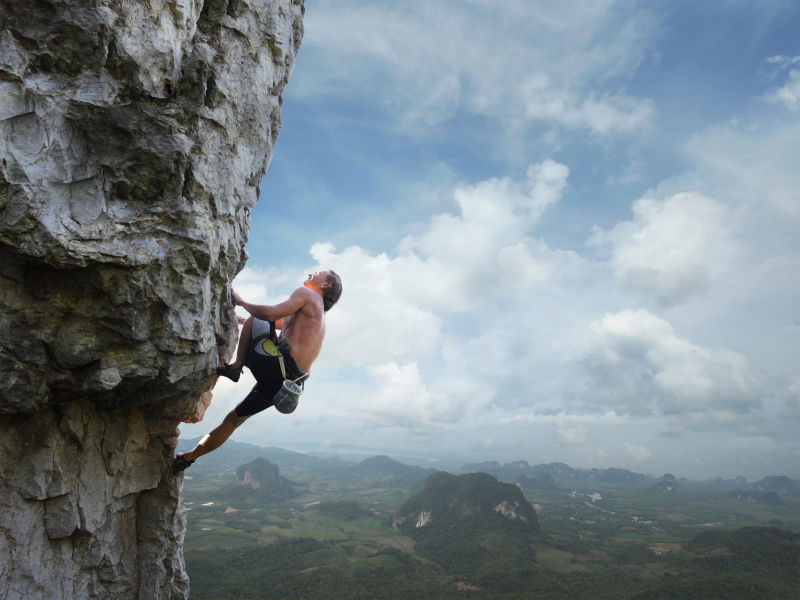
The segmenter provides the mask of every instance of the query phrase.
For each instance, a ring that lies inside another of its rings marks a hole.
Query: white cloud
[[[770,102],[783,105],[790,110],[795,111],[800,110],[800,68],[792,68],[800,63],[800,56],[790,57],[780,55],[771,57],[766,60],[768,64],[775,65],[781,71],[788,69],[785,83],[781,86],[769,90],[765,95],[766,100]]]
[[[652,456],[652,452],[646,447],[628,442],[624,442],[623,446],[627,454],[632,460],[634,465],[639,465],[649,460]]]
[[[769,97],[774,101],[782,103],[791,110],[800,110],[800,70],[794,69],[789,72],[785,85],[772,92]]]
[[[568,427],[560,424],[556,429],[556,438],[559,443],[566,445],[584,445],[588,440],[588,431],[584,426]]]
[[[708,288],[691,302],[677,303],[669,307],[669,319],[683,330],[711,341],[747,350],[754,363],[766,372],[797,373],[797,336],[785,328],[797,315],[795,298],[800,297],[800,279],[796,275],[800,261],[800,172],[795,165],[800,149],[800,113],[782,114],[780,119],[744,117],[736,122],[716,124],[693,136],[686,146],[686,156],[692,166],[686,172],[661,182],[651,194],[655,198],[668,198],[686,190],[711,198],[721,206],[723,230],[709,250],[708,260],[712,261]]]
[[[800,421],[800,375],[798,375],[793,377],[788,387],[788,391],[785,403],[785,416],[791,420]]]
[[[289,418],[270,413],[250,420],[236,436],[259,443],[352,445],[438,454],[443,447],[474,453],[476,459],[563,461],[578,466],[646,466],[678,474],[730,475],[764,471],[754,454],[762,454],[778,470],[797,471],[796,419],[800,408],[796,361],[797,331],[786,327],[796,317],[800,172],[795,165],[798,153],[797,58],[777,57],[769,100],[734,97],[729,105],[748,111],[727,122],[710,125],[722,112],[699,96],[685,97],[680,85],[663,97],[649,98],[648,81],[664,81],[664,63],[647,58],[659,39],[659,20],[671,7],[611,0],[575,4],[515,2],[468,1],[364,3],[319,0],[307,6],[306,36],[288,92],[310,119],[321,123],[340,159],[353,162],[380,189],[414,188],[389,214],[382,212],[379,198],[366,220],[346,203],[316,202],[348,231],[373,231],[360,246],[314,244],[310,263],[337,269],[344,278],[344,296],[329,316],[326,343],[298,411]],[[248,299],[270,303],[283,299],[304,277],[297,269],[247,269],[237,278],[236,287]],[[688,170],[653,186],[622,221],[594,232],[590,257],[557,246],[576,248],[589,218],[612,218],[620,190],[645,185],[649,176],[679,171],[682,163]],[[480,172],[499,175],[438,193],[407,157],[396,162],[397,149],[413,142],[424,160],[447,171],[436,181],[456,181],[481,158]],[[250,378],[236,384],[219,382],[203,434],[249,390]],[[312,184],[333,200],[365,186],[339,187],[347,171],[337,171],[335,180]],[[506,177],[556,147],[560,161],[541,161],[521,177]],[[390,153],[358,154],[363,140]],[[694,122],[706,127],[688,141],[680,138]],[[615,182],[613,191],[592,188],[599,179]],[[568,179],[575,193],[559,207]],[[344,134],[344,128],[359,131],[355,145]],[[689,115],[666,112],[691,103]],[[665,123],[679,124],[674,131],[658,130]],[[624,149],[612,136],[626,134]],[[374,231],[393,230],[384,241]]]
[[[408,301],[403,287],[414,284],[413,280],[398,280],[392,275],[395,270],[394,261],[384,254],[372,255],[359,247],[350,247],[339,253],[329,244],[316,244],[312,249],[312,255],[321,268],[332,268],[342,277],[343,289],[341,300],[330,311],[325,351],[320,358],[319,365],[324,367],[361,366],[386,362],[407,361],[430,353],[436,346],[440,336],[441,320],[431,308]]]
[[[790,57],[783,55],[775,55],[766,59],[766,63],[773,65],[777,65],[779,68],[783,68],[797,64],[800,64],[800,56],[794,57]]]
[[[314,368],[314,381],[328,381],[336,390],[317,411],[330,416],[353,414],[360,420],[388,427],[413,427],[468,419],[497,400],[498,382],[491,379],[498,366],[487,363],[487,353],[512,367],[520,344],[525,345],[523,320],[500,319],[500,323],[517,337],[513,344],[495,334],[479,339],[496,315],[493,302],[506,302],[509,295],[524,300],[524,295],[548,282],[557,265],[566,266],[578,260],[570,253],[554,252],[531,234],[543,213],[560,199],[570,170],[564,165],[550,160],[528,167],[524,180],[491,179],[472,185],[459,185],[452,193],[457,212],[434,215],[422,230],[403,239],[392,254],[373,254],[355,245],[338,252],[330,243],[316,243],[310,251],[317,264],[307,269],[334,268],[343,279],[343,296],[329,314],[325,347]],[[246,267],[233,284],[248,301],[271,304],[281,301],[305,278],[301,271]],[[469,326],[444,340],[442,332],[444,318],[461,317]],[[239,394],[222,383],[217,390],[216,407],[230,407]],[[347,385],[330,380],[343,371],[361,382]],[[430,362],[435,368],[421,368]]]
[[[668,322],[643,310],[632,311],[627,309],[615,314],[608,314],[592,326],[593,348],[584,359],[590,382],[585,396],[588,403],[598,403],[603,409],[614,406],[618,412],[640,415],[661,415],[696,426],[713,428],[722,425],[734,425],[742,422],[742,416],[760,408],[765,389],[763,379],[754,371],[746,355],[724,348],[705,348],[680,337]]]
[[[800,152],[800,119],[791,116],[777,120],[751,120],[733,123],[717,124],[692,137],[686,147],[687,157],[694,167],[686,173],[662,183],[659,187],[663,190],[678,188],[695,190],[700,193],[724,200],[727,204],[740,210],[739,219],[753,231],[773,236],[775,228],[782,225],[795,227],[796,223],[782,223],[784,218],[800,219],[800,171],[796,167],[796,158]]]
[[[441,390],[431,390],[424,384],[417,363],[402,365],[388,363],[372,366],[369,370],[374,379],[374,392],[360,399],[361,409],[359,413],[382,427],[416,427],[428,425],[434,422],[450,422],[460,420],[464,415],[463,407],[454,399]]]
[[[275,304],[286,299],[293,290],[301,285],[305,279],[304,271],[290,271],[276,267],[265,269],[254,267],[247,267],[239,273],[233,283],[233,287],[246,301],[258,304]],[[247,315],[241,308],[237,310],[242,314]]]
[[[724,205],[714,199],[695,193],[680,193],[661,201],[650,198],[638,199],[633,205],[633,220],[619,223],[607,232],[596,228],[589,242],[592,246],[611,246],[611,265],[616,275],[627,285],[667,306],[676,304],[707,291],[713,276],[730,268],[737,253],[728,211]]]
[[[559,200],[569,171],[564,165],[549,160],[529,168],[524,183],[507,179],[491,179],[471,186],[461,185],[453,192],[459,213],[434,215],[425,229],[402,240],[393,256],[382,254],[374,255],[356,246],[338,252],[329,244],[314,244],[312,255],[322,268],[333,268],[342,276],[343,296],[335,308],[336,317],[329,320],[329,344],[338,348],[335,357],[323,355],[324,365],[344,364],[359,365],[407,361],[430,354],[440,344],[441,316],[480,308],[490,298],[502,296],[511,288],[528,289],[547,280],[558,257],[529,234],[544,210]]]
[[[501,12],[490,2],[424,4],[395,1],[378,7],[343,2],[321,3],[307,12],[304,52],[313,52],[320,69],[293,83],[303,95],[340,96],[355,88],[378,100],[403,128],[434,125],[455,116],[461,109],[500,120],[510,129],[534,120],[606,134],[629,132],[652,121],[653,107],[651,100],[633,98],[618,91],[596,92],[611,80],[628,78],[636,70],[658,35],[658,17],[651,11],[614,0],[583,5],[579,10],[507,2]]]
[[[584,95],[562,88],[554,88],[546,74],[541,73],[530,77],[522,84],[520,91],[525,115],[533,119],[543,120],[573,128],[586,128],[597,134],[609,134],[615,132],[625,133],[648,126],[651,122],[655,111],[652,101],[636,99],[620,94],[605,94],[599,97],[591,93]]]

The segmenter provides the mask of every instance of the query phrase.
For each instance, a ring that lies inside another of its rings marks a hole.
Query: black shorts
[[[277,353],[283,355],[287,378],[294,379],[300,377],[303,373],[290,353],[290,344],[284,340],[280,341],[276,346],[271,340],[262,338],[252,344],[244,363],[252,372],[257,382],[250,392],[235,408],[235,412],[238,417],[249,417],[268,408],[273,405],[273,398],[280,389],[284,380]],[[262,345],[267,348],[269,353],[274,355],[265,355],[256,351],[256,347]]]

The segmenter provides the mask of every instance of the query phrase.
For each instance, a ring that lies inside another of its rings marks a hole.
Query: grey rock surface
[[[206,405],[218,358],[229,353],[237,332],[227,287],[245,262],[249,217],[279,132],[281,94],[289,78],[302,36],[303,0],[0,0],[0,431],[0,599],[125,598],[186,598],[189,590],[181,551],[186,517],[180,501],[180,479],[170,473],[178,422],[196,419]]]

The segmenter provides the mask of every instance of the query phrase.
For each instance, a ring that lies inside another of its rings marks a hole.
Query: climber
[[[274,398],[284,385],[285,380],[300,382],[306,378],[321,349],[326,329],[326,312],[338,301],[342,290],[341,279],[333,270],[310,273],[302,286],[295,289],[287,300],[273,306],[252,304],[243,300],[240,295],[231,289],[233,303],[245,309],[251,315],[243,322],[236,359],[232,364],[221,363],[217,370],[220,375],[238,381],[243,366],[247,366],[258,381],[250,392],[224,419],[222,423],[205,436],[191,451],[177,455],[174,461],[175,472],[183,471],[201,456],[219,447],[249,417],[274,405]],[[276,338],[275,329],[281,329],[281,335]]]

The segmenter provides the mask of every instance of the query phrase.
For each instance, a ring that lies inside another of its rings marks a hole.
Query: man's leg
[[[217,374],[228,378],[235,382],[238,382],[249,348],[252,338],[253,316],[250,317],[245,320],[241,317],[237,317],[242,327],[239,337],[236,360],[229,365],[221,359],[217,369]]]
[[[239,337],[236,360],[231,366],[236,369],[241,369],[244,364],[252,339],[252,333],[253,317],[249,316],[244,322]]]
[[[204,455],[214,450],[224,443],[230,436],[236,428],[240,426],[246,419],[236,415],[236,410],[231,410],[221,423],[204,437],[192,450],[181,455],[184,459],[191,462]]]

